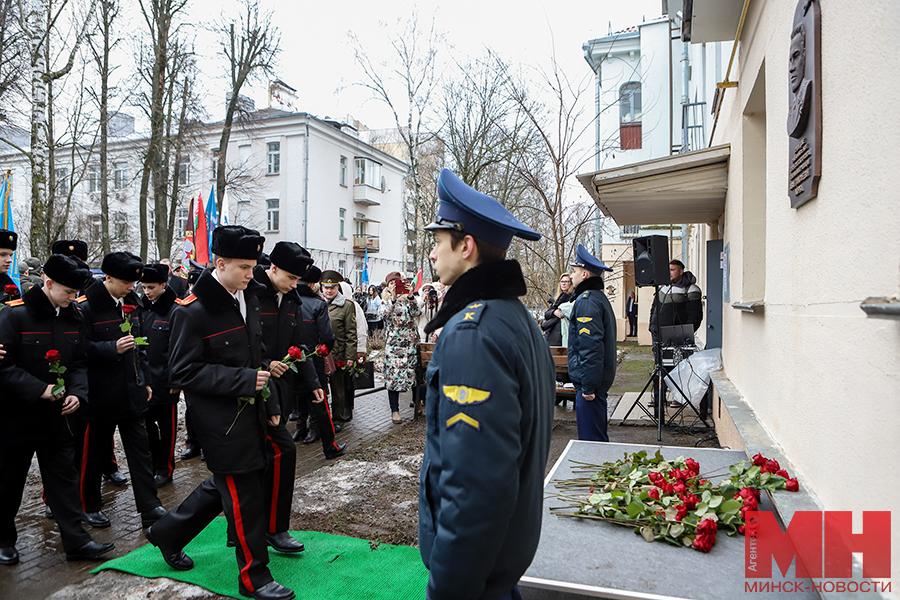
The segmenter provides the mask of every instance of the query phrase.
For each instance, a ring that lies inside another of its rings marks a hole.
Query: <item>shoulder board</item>
[[[477,324],[479,323],[485,308],[485,303],[481,301],[476,301],[468,305],[459,312],[461,316],[459,323],[472,323]]]
[[[186,306],[193,302],[198,298],[193,294],[191,294],[184,298],[185,299],[178,298],[174,301],[179,305]]]
[[[75,300],[76,303],[83,303],[88,300],[87,299],[86,295],[84,295],[77,297]]]
[[[24,300],[20,298],[18,299],[12,300],[5,303],[8,306],[19,306],[24,305]]]

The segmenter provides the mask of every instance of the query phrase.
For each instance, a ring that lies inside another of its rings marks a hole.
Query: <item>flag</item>
[[[368,261],[368,252],[367,247],[365,251],[364,261],[361,278],[361,285],[365,286],[369,286],[369,277],[367,259]]]
[[[201,192],[197,198],[196,213],[197,217],[194,242],[196,255],[194,260],[204,267],[210,262],[207,219],[202,196]]]
[[[222,210],[220,218],[220,225],[229,225],[228,216],[228,204],[227,187],[223,192]]]
[[[12,232],[15,232],[11,210],[9,182],[10,171],[7,171],[0,186],[0,203],[2,203],[2,210],[0,210],[0,216],[2,216],[2,228]],[[18,254],[16,250],[13,255],[13,260],[9,268],[8,274],[15,284],[21,290],[20,278],[18,267]]]
[[[417,272],[414,279],[413,291],[416,292],[420,290],[423,284],[423,277],[422,268],[420,267]]]
[[[212,186],[206,208],[206,213],[208,224],[208,250],[210,257],[212,254],[212,232],[218,225],[218,221],[215,192],[215,186]]]
[[[192,197],[189,207],[188,216],[185,227],[185,236],[183,248],[182,261],[182,265],[188,265],[188,259],[195,259],[194,232],[195,228],[194,223],[194,215],[195,211],[193,198]]]

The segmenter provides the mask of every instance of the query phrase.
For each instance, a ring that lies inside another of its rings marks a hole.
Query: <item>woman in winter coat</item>
[[[376,287],[372,285],[368,289],[368,293],[366,297],[365,310],[365,318],[367,323],[369,336],[373,335],[376,330],[383,329],[383,322],[380,314],[381,300]]]
[[[557,292],[555,297],[550,299],[550,305],[544,315],[544,321],[541,326],[544,332],[544,336],[551,346],[562,346],[562,334],[561,323],[562,315],[559,311],[559,306],[571,300],[572,285],[571,276],[567,273],[563,273],[560,278]]]
[[[396,287],[400,273],[389,274],[382,295],[381,314],[385,329],[384,364],[384,381],[388,394],[393,423],[398,424],[402,422],[399,411],[399,394],[415,387],[416,352],[419,336],[417,320],[421,313],[421,309],[415,298],[408,294],[396,294]]]

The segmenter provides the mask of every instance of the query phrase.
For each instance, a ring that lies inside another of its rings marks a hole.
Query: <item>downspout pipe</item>
[[[586,61],[595,75],[595,112],[594,116],[595,126],[595,171],[601,170],[601,126],[600,122],[601,104],[601,70],[602,60],[598,61],[593,58],[593,44],[589,43],[583,43],[584,57]],[[598,257],[602,257],[602,247],[601,232],[602,214],[598,206],[596,211],[593,254]]]
[[[308,228],[309,206],[309,152],[310,116],[307,112],[305,115],[305,142],[304,157],[304,187],[303,210],[303,247],[308,247]]]

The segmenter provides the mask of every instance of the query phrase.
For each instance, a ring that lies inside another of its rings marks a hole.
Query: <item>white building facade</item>
[[[230,139],[226,162],[228,189],[228,222],[258,229],[266,238],[267,253],[280,240],[292,240],[309,249],[320,269],[336,269],[357,284],[361,283],[364,258],[368,259],[368,278],[376,284],[392,271],[405,272],[406,236],[404,214],[404,188],[408,165],[360,140],[354,128],[341,123],[323,120],[308,114],[264,109],[255,112],[247,127],[234,126]],[[139,204],[141,157],[147,139],[132,134],[113,139],[109,153],[109,227],[112,248],[137,252],[140,246]],[[72,209],[62,237],[75,237],[90,242],[92,262],[99,263],[100,222],[99,173],[96,150],[76,154],[60,149],[56,156],[58,198],[64,198],[72,185]],[[189,158],[182,161],[172,258],[179,259],[191,200],[201,195],[205,206],[215,182],[216,159],[222,124],[209,124],[195,136]],[[11,169],[13,212],[24,256],[28,255],[28,230],[30,222],[30,170],[21,153],[0,154],[0,169]],[[151,198],[148,214],[150,237],[148,260],[160,259],[153,234],[155,219]]]

